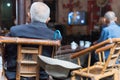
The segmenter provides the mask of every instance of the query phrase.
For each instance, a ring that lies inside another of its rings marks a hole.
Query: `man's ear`
[[[30,17],[30,12],[29,13],[28,11],[27,16]]]
[[[31,21],[31,15],[29,11],[27,14],[27,22],[30,23]]]
[[[110,22],[107,18],[106,20],[106,24],[109,24]]]
[[[47,18],[46,22],[47,24],[50,20],[50,16],[49,18]]]

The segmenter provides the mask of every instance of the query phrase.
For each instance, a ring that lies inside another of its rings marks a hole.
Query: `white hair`
[[[105,13],[104,17],[110,21],[115,21],[116,17],[115,13],[113,11],[109,11]]]
[[[30,10],[31,20],[32,21],[37,21],[41,22],[46,23],[46,22],[50,15],[50,9],[45,3],[41,2],[34,2],[31,6]]]

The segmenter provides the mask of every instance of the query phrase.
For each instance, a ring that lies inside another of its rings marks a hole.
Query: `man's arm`
[[[98,38],[97,43],[101,42],[107,39],[108,37],[108,33],[107,29],[103,29],[101,33],[101,35],[99,39]]]

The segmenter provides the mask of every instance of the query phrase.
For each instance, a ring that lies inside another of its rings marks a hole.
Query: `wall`
[[[98,23],[99,17],[104,16],[105,13],[109,10],[111,10],[111,5],[112,7],[112,8],[117,14],[117,16],[120,16],[120,12],[117,12],[120,10],[118,10],[120,6],[120,0],[106,0],[106,2],[104,3],[102,3],[102,8],[101,6],[97,4],[97,2],[101,2],[103,0],[58,0],[58,7],[57,20],[58,18],[57,22],[63,24],[64,24],[68,27],[65,27],[68,29],[66,29],[68,34],[76,34],[74,35],[79,34],[86,35],[92,33],[90,32],[94,29],[94,25]],[[68,12],[73,11],[75,10],[80,11],[85,10],[83,11],[87,11],[88,15],[87,13],[87,20],[88,22],[86,26],[68,26],[67,23]],[[117,6],[116,4],[117,2]]]
[[[66,31],[68,35],[73,34],[73,35],[80,34],[80,33],[83,34],[87,34],[87,25],[85,26],[68,26],[67,23],[68,12],[76,10],[77,11],[87,11],[87,0],[58,0],[58,7],[57,20],[58,18],[57,22],[61,24],[65,24],[66,26]]]
[[[119,24],[120,22],[120,0],[112,0],[111,2],[112,10],[116,13],[118,20]]]
[[[58,9],[59,7],[58,12],[59,10],[58,17],[59,17],[58,22],[64,24],[68,23],[67,22],[67,16],[69,11],[70,13],[71,9],[72,11],[75,10],[81,11],[82,10],[87,11],[87,0],[58,0]]]
[[[56,10],[56,22],[60,24],[64,24],[66,27],[66,31],[68,35],[74,34],[73,35],[79,34],[83,35],[86,34],[84,35],[90,34],[91,30],[92,30],[94,25],[97,21],[97,19],[100,17],[101,12],[100,14],[100,10],[98,6],[97,6],[95,1],[93,0],[57,0],[56,3],[57,1],[56,5],[57,3]],[[88,12],[89,13],[88,18],[89,22],[88,20],[88,25],[84,26],[68,26],[67,23],[68,12],[70,11],[74,11],[72,10],[76,10],[80,11],[83,10]],[[108,5],[111,6],[112,6],[112,10],[116,12],[114,13],[116,13],[118,17],[118,21],[120,22],[120,14],[119,10],[120,4],[120,0],[109,0],[109,1]],[[102,8],[103,12],[102,10],[102,14],[101,16],[103,16],[106,11],[111,9],[108,8],[110,7],[104,7]],[[35,1],[44,1],[42,0],[32,0]],[[30,4],[29,3],[29,0],[26,0],[28,3],[26,4]]]
[[[12,27],[13,24],[13,18],[14,14],[13,16],[14,13],[12,12],[14,7],[12,4],[13,3],[15,3],[11,0],[1,0],[0,3],[1,1],[0,9],[1,13],[0,11],[1,18],[0,16],[1,20],[1,24],[0,25],[2,29],[9,29],[11,25]],[[8,6],[7,3],[11,4]]]
[[[57,6],[55,6],[56,8],[56,21],[57,23],[66,25],[66,31],[68,35],[73,34],[73,35],[80,34],[84,35],[85,33],[85,35],[90,33],[93,28],[95,23],[97,23],[99,17],[104,15],[104,13],[108,10],[110,10],[108,5],[108,8],[107,6],[102,8],[102,13],[100,13],[100,6],[99,8],[96,4],[96,1],[92,0],[57,0],[56,2]],[[68,26],[67,23],[68,12],[73,11],[75,10],[81,11],[83,10],[88,12],[89,13],[88,16],[88,25],[84,26]],[[119,10],[120,4],[120,0],[109,0],[109,2],[110,3],[106,4],[112,6],[112,10],[114,10],[118,17],[119,23],[120,21],[120,14]],[[26,2],[26,4],[31,4],[30,3],[30,1],[28,0]],[[42,0],[32,0],[35,1],[44,1]],[[27,8],[30,6],[28,5],[27,5],[26,9]],[[44,0],[46,1],[48,0]]]

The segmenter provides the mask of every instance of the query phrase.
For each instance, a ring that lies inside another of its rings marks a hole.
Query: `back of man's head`
[[[50,9],[45,3],[41,2],[34,2],[31,6],[30,10],[31,20],[32,21],[37,21],[41,22],[46,23],[46,22],[49,17],[50,13]]]
[[[109,11],[105,13],[104,17],[108,20],[109,20],[109,22],[117,21],[116,20],[117,18],[114,12],[113,11]]]

